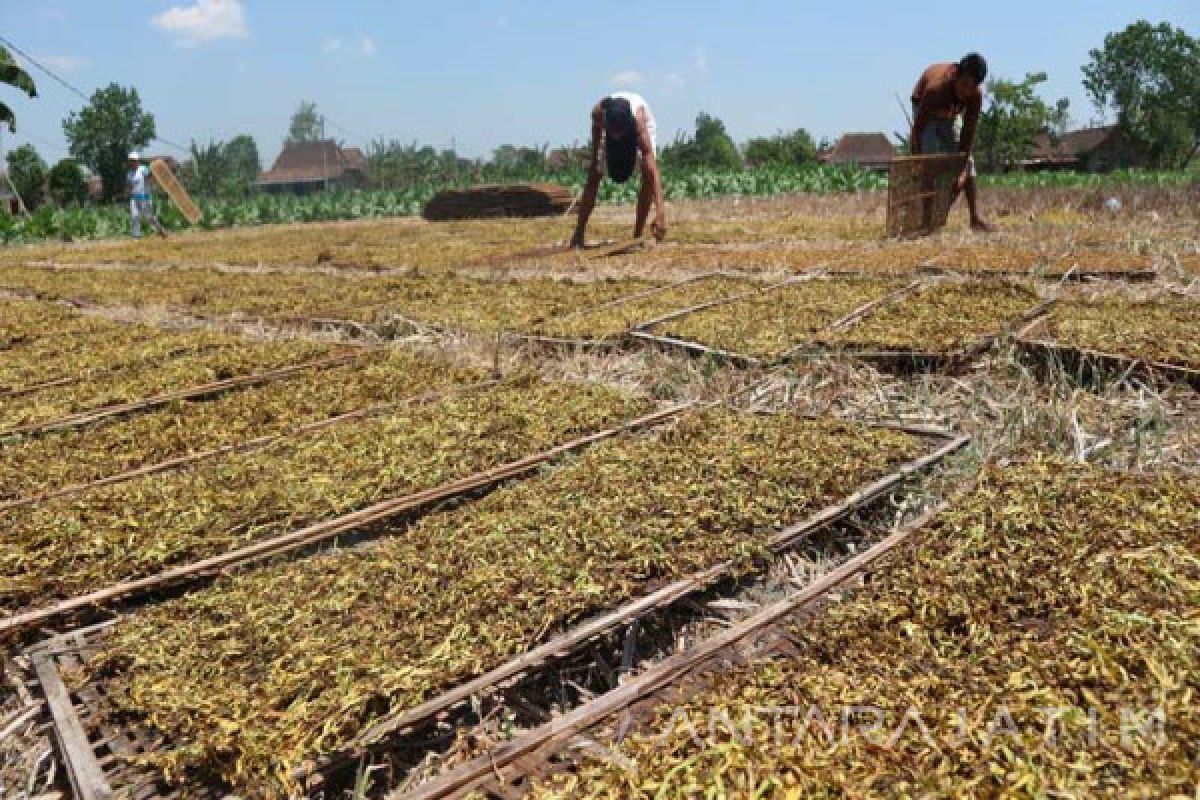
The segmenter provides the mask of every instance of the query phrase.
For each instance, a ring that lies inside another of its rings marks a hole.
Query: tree
[[[1118,32],[1107,34],[1102,48],[1090,50],[1090,63],[1083,67],[1084,86],[1098,110],[1112,109],[1116,111],[1118,128],[1137,154],[1156,166],[1171,167],[1182,165],[1200,136],[1200,40],[1166,23],[1152,25],[1146,21],[1139,21]]]
[[[721,120],[702,111],[696,118],[696,130],[693,138],[689,139],[681,135],[671,144],[664,148],[660,159],[664,165],[675,167],[689,167],[704,166],[717,169],[741,169],[742,163],[736,146],[728,134]]]
[[[1046,72],[1028,73],[1020,83],[999,78],[988,81],[987,94],[989,99],[987,107],[980,115],[977,136],[980,151],[989,170],[995,171],[1003,167],[1027,159],[1035,147],[1037,135],[1043,133],[1058,135],[1067,126],[1069,102],[1066,98],[1060,99],[1052,110],[1036,93],[1036,88],[1047,80]]]
[[[6,158],[8,169],[8,176],[13,187],[29,209],[33,209],[40,204],[44,196],[48,166],[31,144],[24,144],[8,153]]]
[[[497,177],[519,179],[544,174],[547,170],[548,144],[538,147],[517,146],[506,144],[494,149],[490,165],[491,170]]]
[[[226,185],[233,185],[240,189],[250,186],[258,177],[261,171],[261,163],[255,140],[249,135],[243,134],[235,137],[223,145],[222,151],[226,173],[225,178]]]
[[[88,194],[88,188],[86,178],[83,171],[78,162],[70,158],[65,158],[58,161],[50,171],[47,180],[49,194],[56,204],[62,207],[74,204],[81,205],[86,201]]]
[[[107,87],[94,92],[87,106],[80,111],[69,114],[63,125],[71,155],[101,176],[104,200],[109,201],[123,190],[128,152],[143,147],[157,135],[153,114],[144,112],[136,89],[126,89],[113,82]]]
[[[744,149],[745,161],[752,166],[759,166],[767,164],[782,165],[796,165],[813,162],[816,158],[816,146],[810,134],[802,128],[789,134],[779,133],[771,137],[750,138]]]
[[[324,137],[324,117],[318,113],[315,102],[307,101],[301,101],[299,108],[292,114],[287,141],[297,142],[317,141]]]
[[[7,49],[0,45],[0,82],[18,89],[26,93],[32,99],[37,96],[36,86],[30,75],[16,63]],[[16,132],[15,116],[11,109],[4,103],[0,101],[0,121],[8,125],[10,132]]]
[[[222,145],[214,140],[203,147],[192,141],[189,148],[191,156],[186,172],[189,188],[198,194],[208,196],[217,195],[225,168],[225,162]]]

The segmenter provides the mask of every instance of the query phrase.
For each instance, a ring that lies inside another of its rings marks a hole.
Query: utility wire
[[[20,55],[36,68],[47,75],[68,90],[86,102],[90,101],[89,97],[81,90],[38,61],[6,37],[0,34],[0,42]],[[188,149],[162,137],[155,136],[151,138],[184,153],[190,152]]]
[[[344,127],[335,122],[327,116],[324,116],[324,119],[331,127],[347,136],[359,141],[363,145],[369,144],[371,139]]]
[[[34,66],[67,89],[81,98],[85,101],[90,100],[84,92],[73,85],[42,64],[8,39],[0,34],[0,41],[8,47],[22,56]]]

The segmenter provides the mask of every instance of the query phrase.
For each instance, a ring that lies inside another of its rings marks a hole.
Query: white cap
[[[140,154],[136,151],[131,151],[128,156],[128,160],[140,160]]]

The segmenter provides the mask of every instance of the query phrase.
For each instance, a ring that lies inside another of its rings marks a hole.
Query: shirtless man
[[[571,241],[571,247],[584,247],[586,228],[595,204],[598,189],[604,173],[600,161],[600,154],[603,147],[608,177],[619,183],[627,182],[640,160],[642,175],[637,207],[634,235],[636,239],[642,236],[652,202],[657,209],[652,231],[659,241],[665,237],[667,230],[661,180],[656,158],[656,126],[654,118],[644,98],[632,92],[617,92],[604,97],[592,110],[591,152],[587,184],[580,202],[576,229]]]
[[[913,124],[910,140],[913,154],[965,153],[968,159],[955,184],[955,196],[965,191],[972,228],[981,231],[996,230],[979,214],[976,180],[976,170],[972,152],[982,101],[982,87],[987,75],[987,63],[979,53],[970,53],[957,63],[939,63],[928,67],[921,76],[912,92]],[[954,128],[955,118],[961,114],[963,118],[961,133],[956,143]]]

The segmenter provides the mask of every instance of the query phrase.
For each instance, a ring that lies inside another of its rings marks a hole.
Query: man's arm
[[[925,101],[925,97],[927,85],[927,70],[919,77],[911,95],[911,100],[913,113],[909,144],[911,154],[918,155],[922,154],[921,139],[924,129],[928,124],[931,116]]]
[[[658,166],[653,141],[649,134],[644,110],[639,109],[637,116],[637,124],[640,148],[642,155],[642,179],[649,182],[652,188],[652,196],[656,211],[654,226],[655,237],[660,241],[665,237],[667,230],[661,176]]]
[[[978,94],[967,103],[964,113],[959,145],[959,152],[970,156],[972,152],[979,118],[981,113],[982,95]]]
[[[571,247],[582,247],[585,242],[586,228],[594,207],[601,179],[600,162],[600,152],[602,145],[604,112],[601,104],[597,102],[592,111],[591,138],[588,177],[579,205],[576,229],[571,241]]]

